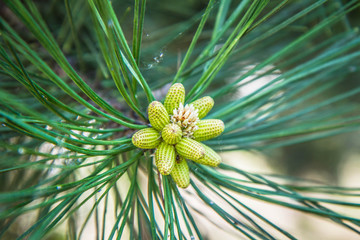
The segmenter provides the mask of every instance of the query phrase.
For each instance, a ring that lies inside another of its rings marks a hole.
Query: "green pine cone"
[[[182,136],[182,131],[180,127],[176,124],[170,123],[172,124],[167,124],[163,129],[161,134],[164,141],[169,144],[175,144],[179,142]]]
[[[177,84],[172,85],[169,90],[166,96],[164,103],[164,105],[168,113],[168,114],[172,115],[173,114],[173,110],[179,108],[179,104],[181,103],[184,104],[185,98],[185,90],[184,86],[180,83],[175,83]]]
[[[153,128],[147,128],[137,131],[132,137],[132,142],[136,147],[144,149],[153,149],[157,147],[160,144],[161,140],[160,133],[156,130]]]
[[[186,160],[182,157],[178,155],[177,156],[177,157],[175,165],[171,173],[171,176],[177,185],[178,186],[182,188],[184,188],[188,187],[190,183],[190,179],[189,168]]]
[[[193,135],[195,140],[199,141],[203,141],[211,139],[216,137],[220,135],[224,130],[224,125],[223,121],[216,119],[208,119],[204,120],[200,120],[197,124],[198,128],[194,133]]]
[[[152,126],[154,128],[159,131],[163,129],[165,127],[164,126],[168,124],[170,120],[169,116],[163,104],[157,101],[154,101],[150,103],[148,109],[148,116],[150,123]]]
[[[217,167],[221,162],[221,157],[211,148],[207,146],[206,145],[201,143],[205,150],[205,154],[203,158],[196,160],[193,161],[197,163],[213,167]]]
[[[214,105],[214,101],[210,96],[206,96],[204,97],[199,99],[191,103],[194,107],[194,108],[198,110],[198,115],[199,119],[201,119],[207,115],[210,110],[211,110]]]
[[[179,143],[175,145],[176,150],[178,154],[187,159],[193,160],[197,160],[203,157],[204,157],[205,151],[204,147],[198,142],[192,139],[188,138],[182,138]]]
[[[175,165],[176,158],[176,154],[175,149],[173,145],[170,145],[164,142],[162,142],[158,147],[155,153],[155,163],[159,171],[162,175],[169,175],[173,169]]]

